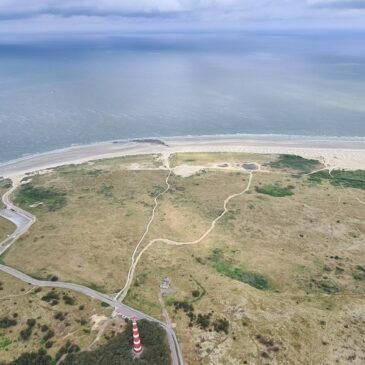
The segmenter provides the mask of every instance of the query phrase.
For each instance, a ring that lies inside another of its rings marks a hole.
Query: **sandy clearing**
[[[176,166],[176,167],[172,169],[175,175],[177,175],[183,177],[187,177],[195,175],[197,173],[202,170],[206,168],[206,166],[193,165],[189,165],[183,164],[182,165]]]

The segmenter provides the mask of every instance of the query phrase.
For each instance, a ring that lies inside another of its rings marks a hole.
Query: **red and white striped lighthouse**
[[[132,322],[133,334],[133,348],[134,352],[138,354],[139,353],[142,351],[142,347],[139,334],[138,326],[136,320],[135,316],[133,319],[132,317],[133,324]]]

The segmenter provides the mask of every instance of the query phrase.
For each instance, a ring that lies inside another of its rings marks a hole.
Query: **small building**
[[[160,285],[160,288],[166,290],[170,288],[171,280],[172,279],[168,277],[164,277]]]

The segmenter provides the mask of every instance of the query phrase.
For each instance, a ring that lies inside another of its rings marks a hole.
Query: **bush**
[[[200,291],[198,290],[193,290],[192,292],[192,296],[195,298],[199,297],[200,295]]]
[[[63,294],[63,299],[65,304],[70,305],[74,305],[75,303],[75,298],[74,298],[70,296],[65,294],[64,296]]]
[[[7,364],[8,365],[51,365],[52,363],[52,359],[47,353],[44,349],[40,349],[38,352],[34,352],[30,353],[27,352],[22,354],[19,358]]]
[[[215,265],[216,270],[221,273],[231,278],[245,283],[257,289],[261,290],[265,290],[270,289],[270,285],[267,279],[262,275],[258,273],[246,271],[238,267],[235,267],[225,261],[221,261]]]
[[[42,340],[45,342],[46,342],[53,337],[54,337],[54,332],[52,330],[48,330],[48,332],[43,336]]]
[[[49,329],[48,325],[45,324],[41,326],[41,331],[44,332],[48,331]]]
[[[294,194],[292,190],[294,190],[292,186],[283,187],[277,184],[271,184],[273,185],[257,186],[255,188],[256,192],[263,194],[269,195],[275,197],[279,197],[290,196]]]
[[[16,325],[17,323],[17,321],[8,317],[4,317],[0,319],[0,328],[4,328],[3,329],[11,327]]]
[[[196,321],[196,322],[200,327],[202,329],[207,329],[210,325],[210,321],[211,313],[207,313],[209,314],[198,314]]]
[[[34,319],[28,319],[26,323],[28,326],[29,327],[31,328],[34,327],[35,323],[36,325],[36,320]]]
[[[28,340],[32,333],[32,327],[26,327],[25,329],[20,332],[20,336],[21,340],[25,341]]]
[[[58,299],[59,301],[60,297],[58,293],[54,291],[50,291],[40,299],[44,300],[43,301],[49,302],[53,301],[57,301],[57,305],[58,303]]]
[[[54,316],[55,319],[60,321],[64,321],[65,317],[65,315],[61,312],[57,312]]]
[[[49,341],[45,343],[45,348],[49,349],[50,348],[53,346],[54,342],[53,341]]]
[[[227,319],[221,318],[223,319],[218,319],[213,323],[213,327],[216,332],[223,332],[226,334],[228,334],[229,325],[229,321]]]

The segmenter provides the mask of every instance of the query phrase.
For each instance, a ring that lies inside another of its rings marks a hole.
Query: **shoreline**
[[[319,159],[332,169],[365,169],[365,137],[324,137],[318,136],[308,137],[304,136],[258,135],[223,135],[219,136],[197,136],[154,138],[142,138],[137,141],[127,140],[116,140],[83,145],[75,145],[60,149],[39,153],[0,163],[0,176],[6,178],[20,176],[25,174],[69,164],[80,164],[88,161],[132,155],[151,154],[170,154],[180,152],[236,152],[266,154],[293,154],[308,158]],[[164,141],[168,146],[151,142],[151,140]]]

